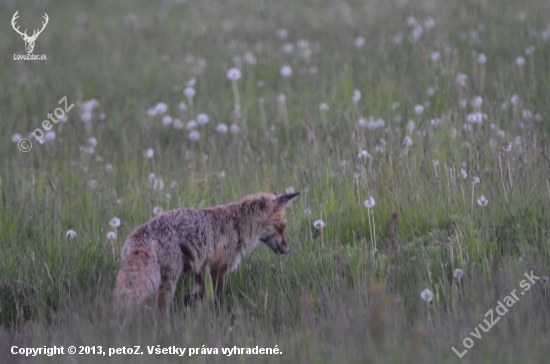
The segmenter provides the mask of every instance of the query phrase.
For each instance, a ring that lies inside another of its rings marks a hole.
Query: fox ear
[[[294,193],[277,196],[277,203],[280,208],[285,207],[286,204],[291,200],[299,195],[299,191],[298,193]]]

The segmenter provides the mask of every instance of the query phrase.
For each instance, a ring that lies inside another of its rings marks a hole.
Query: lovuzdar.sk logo
[[[32,53],[34,49],[36,39],[42,32],[45,28],[48,23],[49,19],[48,15],[45,12],[44,16],[44,20],[42,23],[42,28],[39,30],[35,29],[30,37],[27,33],[27,29],[23,32],[19,31],[19,26],[16,25],[16,20],[19,18],[18,11],[16,11],[12,18],[11,24],[14,30],[19,34],[20,34],[25,43],[25,47],[27,54],[20,55],[14,53],[14,60],[46,60],[47,58],[45,54],[41,55],[33,55]]]

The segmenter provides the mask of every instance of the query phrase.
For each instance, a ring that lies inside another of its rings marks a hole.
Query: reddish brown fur
[[[126,311],[132,311],[143,306],[156,307],[162,310],[172,301],[177,282],[182,272],[192,274],[195,279],[195,289],[193,295],[188,295],[186,301],[204,296],[205,287],[202,272],[205,267],[209,265],[212,281],[218,295],[223,293],[225,273],[236,269],[245,251],[256,246],[260,240],[277,253],[286,253],[291,252],[284,234],[285,225],[284,210],[287,202],[299,194],[277,196],[269,193],[261,193],[256,195],[248,196],[237,202],[205,209],[181,209],[169,211],[160,216],[156,217],[134,230],[127,238],[122,249],[122,258],[121,267],[116,280],[114,295],[118,307]]]

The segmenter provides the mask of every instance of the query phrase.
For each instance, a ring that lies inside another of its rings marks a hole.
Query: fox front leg
[[[210,271],[212,283],[217,295],[218,299],[221,299],[224,289],[224,282],[225,274],[227,273],[227,269],[214,269]]]
[[[199,272],[194,274],[195,285],[193,293],[186,294],[183,299],[185,307],[186,306],[188,306],[198,300],[203,298],[205,294],[205,284],[202,272]]]

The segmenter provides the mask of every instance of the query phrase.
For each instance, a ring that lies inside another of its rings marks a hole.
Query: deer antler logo
[[[11,23],[13,28],[17,33],[21,35],[22,38],[25,42],[25,47],[28,54],[32,53],[36,40],[39,34],[43,31],[47,24],[49,19],[47,14],[45,13],[44,17],[45,21],[43,23],[42,29],[38,30],[34,30],[34,31],[31,37],[26,34],[27,30],[23,32],[19,31],[19,25],[16,29],[16,20],[19,16],[17,10],[12,19]]]

